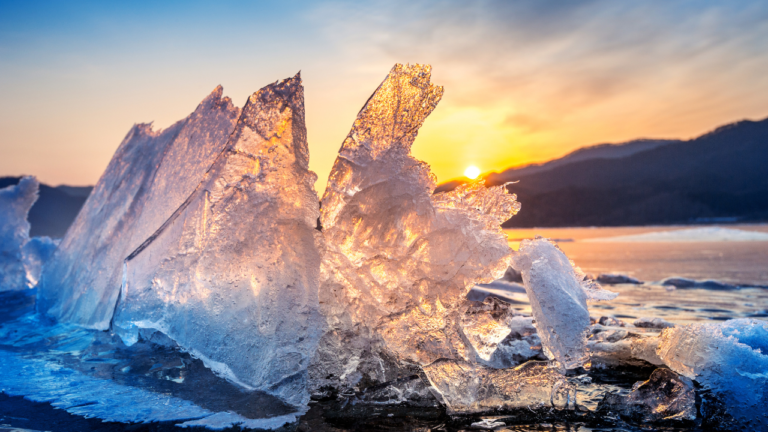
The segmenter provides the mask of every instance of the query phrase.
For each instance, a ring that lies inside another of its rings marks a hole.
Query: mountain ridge
[[[487,186],[519,181],[507,186],[510,191],[517,194],[523,206],[519,214],[505,223],[505,227],[607,226],[686,223],[709,219],[714,220],[751,221],[768,220],[768,119],[758,121],[744,120],[722,126],[690,140],[665,140],[660,144],[618,157],[598,157],[558,162],[576,153],[548,163],[551,168],[533,170],[511,169],[485,176]],[[453,189],[458,182],[442,184],[437,192]]]

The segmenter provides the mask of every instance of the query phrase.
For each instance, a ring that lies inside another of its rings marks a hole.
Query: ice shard
[[[39,289],[38,304],[39,311],[59,320],[101,330],[108,329],[121,287],[123,260],[149,237],[191,194],[215,159],[222,151],[233,128],[239,112],[226,97],[222,98],[222,89],[219,85],[190,116],[161,131],[153,131],[151,124],[138,124],[133,127],[120,145],[104,173],[66,234],[53,258],[44,268]]]
[[[30,224],[27,220],[28,213],[38,196],[38,181],[33,177],[29,176],[21,179],[18,184],[0,189],[0,291],[15,290],[20,290],[28,288],[27,277],[23,256],[23,247],[27,244],[29,237]]]
[[[524,284],[529,297],[539,336],[549,357],[555,359],[566,369],[576,368],[584,364],[588,358],[586,338],[590,324],[587,299],[603,300],[614,298],[616,294],[600,289],[596,283],[586,280],[583,274],[575,268],[562,251],[553,243],[546,239],[539,238],[521,242],[519,250],[514,259],[513,266],[522,273]]]
[[[765,415],[765,408],[768,404],[768,341],[768,323],[751,319],[737,319],[715,324],[692,324],[663,329],[657,351],[659,356],[669,368],[680,374],[696,380],[704,390],[702,411],[711,418],[718,411],[727,421],[726,427],[747,430],[765,430],[768,426],[768,419]]]
[[[448,193],[434,194],[435,178],[428,165],[411,156],[410,150],[420,126],[442,97],[443,89],[430,83],[431,67],[426,65],[405,66],[397,64],[359,113],[333,167],[321,205],[321,223],[326,244],[321,280],[320,305],[329,327],[320,343],[310,371],[313,389],[329,386],[347,389],[388,381],[439,359],[467,360],[474,350],[462,340],[460,307],[466,303],[465,294],[475,283],[491,281],[504,275],[511,251],[499,225],[519,210],[519,203],[502,186],[487,188],[481,183],[468,184]]]
[[[194,191],[167,221],[126,259],[123,287],[113,326],[124,341],[131,343],[137,340],[140,329],[152,329],[162,332],[218,373],[243,386],[272,393],[295,405],[307,403],[307,367],[324,325],[318,310],[318,283],[322,237],[316,227],[319,214],[318,198],[314,190],[315,174],[308,169],[309,157],[304,114],[304,97],[301,80],[298,76],[264,87],[249,98],[226,146]]]

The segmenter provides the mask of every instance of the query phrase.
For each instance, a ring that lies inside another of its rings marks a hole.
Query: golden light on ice
[[[468,166],[464,172],[465,176],[471,179],[475,179],[479,176],[481,172],[480,169],[475,166]]]

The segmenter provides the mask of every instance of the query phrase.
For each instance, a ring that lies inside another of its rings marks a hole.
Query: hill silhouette
[[[523,206],[519,214],[505,223],[505,227],[606,226],[668,224],[720,221],[768,221],[768,119],[760,121],[742,121],[724,126],[702,136],[687,141],[665,140],[638,140],[623,145],[599,146],[582,149],[563,158],[541,165],[518,168],[485,176],[488,186],[514,181],[519,182],[507,186],[510,191],[517,194]],[[461,182],[454,181],[441,185],[439,191],[451,189]]]

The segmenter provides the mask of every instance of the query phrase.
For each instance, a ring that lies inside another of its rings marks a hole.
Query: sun
[[[464,175],[469,178],[474,180],[475,179],[479,176],[481,172],[479,168],[475,166],[468,166],[464,172]]]

